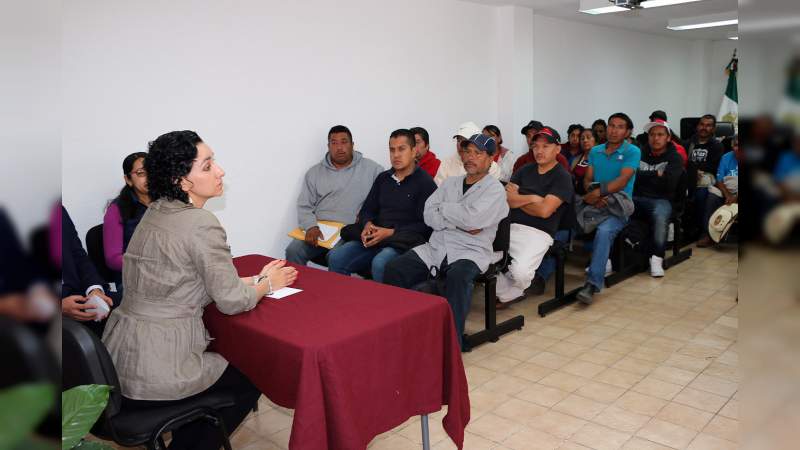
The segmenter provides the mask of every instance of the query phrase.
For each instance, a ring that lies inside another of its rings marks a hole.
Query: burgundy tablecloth
[[[204,321],[213,338],[212,347],[251,379],[268,398],[279,405],[295,410],[289,448],[295,450],[363,450],[375,436],[401,424],[411,416],[436,412],[446,403],[449,411],[442,421],[445,430],[460,449],[463,444],[464,429],[470,418],[467,382],[448,304],[441,298],[305,267],[298,267],[300,274],[296,285],[304,292],[279,300],[263,299],[253,311],[234,316],[223,315],[212,305],[205,310]],[[249,254],[233,260],[241,276],[255,275],[271,258]]]

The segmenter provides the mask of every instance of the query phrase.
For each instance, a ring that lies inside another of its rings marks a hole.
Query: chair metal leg
[[[555,290],[555,297],[560,298],[564,296],[565,268],[566,252],[562,249],[557,250],[555,255],[556,259]]]
[[[488,277],[484,285],[485,287],[484,291],[485,297],[485,328],[488,329],[495,327],[496,323],[496,276]],[[496,338],[495,340],[492,342],[496,342]]]
[[[224,422],[218,412],[211,408],[205,407],[201,407],[174,418],[164,423],[152,433],[151,438],[147,445],[148,450],[165,450],[166,447],[161,436],[166,432],[198,420],[207,420],[218,429],[221,434],[224,450],[232,450],[227,431]]]
[[[160,436],[155,436],[148,442],[146,446],[147,450],[166,450],[167,446],[163,439],[163,437],[159,435]]]
[[[219,415],[217,411],[214,411],[207,414],[206,417],[209,420],[216,426],[221,436],[223,444],[223,448],[226,450],[232,450],[227,430],[223,420]]]
[[[421,424],[422,440],[423,450],[430,450],[430,441],[429,430],[428,415],[424,413],[421,417]]]
[[[540,317],[544,317],[549,313],[556,310],[573,303],[577,300],[576,296],[580,288],[574,289],[565,294],[565,271],[566,251],[560,248],[554,255],[556,259],[555,288],[555,293],[554,297],[538,305],[538,313]]]
[[[469,352],[475,347],[487,342],[497,342],[501,336],[515,329],[521,329],[524,325],[524,316],[520,315],[513,317],[498,324],[496,313],[496,277],[493,275],[486,277],[484,281],[485,286],[484,290],[485,304],[485,329],[469,335],[465,333],[462,337],[463,347],[463,352]]]
[[[692,254],[692,248],[681,251],[681,243],[683,239],[682,225],[680,220],[675,220],[672,222],[674,225],[674,238],[672,244],[672,255],[664,260],[664,268],[668,269],[690,258]]]

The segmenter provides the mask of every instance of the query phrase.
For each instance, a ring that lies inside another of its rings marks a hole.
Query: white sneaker
[[[609,260],[607,260],[605,270],[605,274],[603,275],[607,276],[614,272],[613,271],[612,263],[609,258]],[[588,265],[585,269],[585,272],[588,273],[590,268]]]
[[[663,268],[663,258],[653,255],[650,259],[650,272],[652,277],[662,277],[666,274]]]

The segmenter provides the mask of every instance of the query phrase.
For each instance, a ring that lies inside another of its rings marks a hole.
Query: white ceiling
[[[738,9],[737,0],[703,0],[692,3],[599,15],[591,15],[578,12],[580,0],[467,0],[479,3],[493,5],[518,5],[532,8],[537,14],[604,26],[688,39],[725,39],[731,34],[737,34],[737,25],[696,30],[674,31],[666,29],[667,20],[734,11]]]

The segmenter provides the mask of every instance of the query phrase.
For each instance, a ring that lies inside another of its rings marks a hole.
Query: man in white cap
[[[667,121],[660,118],[654,118],[643,127],[648,137],[641,151],[641,158],[634,185],[633,198],[635,209],[633,216],[644,220],[650,224],[652,232],[652,254],[650,258],[650,272],[653,277],[664,277],[663,260],[665,252],[669,221],[672,211],[672,203],[683,171],[682,160],[671,140],[671,133]]]
[[[445,179],[454,176],[461,176],[466,174],[461,154],[461,143],[470,139],[473,135],[482,133],[482,130],[473,122],[466,122],[461,124],[453,137],[455,141],[456,151],[453,155],[442,160],[441,164],[434,178],[435,183],[440,186]],[[499,166],[493,160],[488,174],[499,180],[502,174]]]

